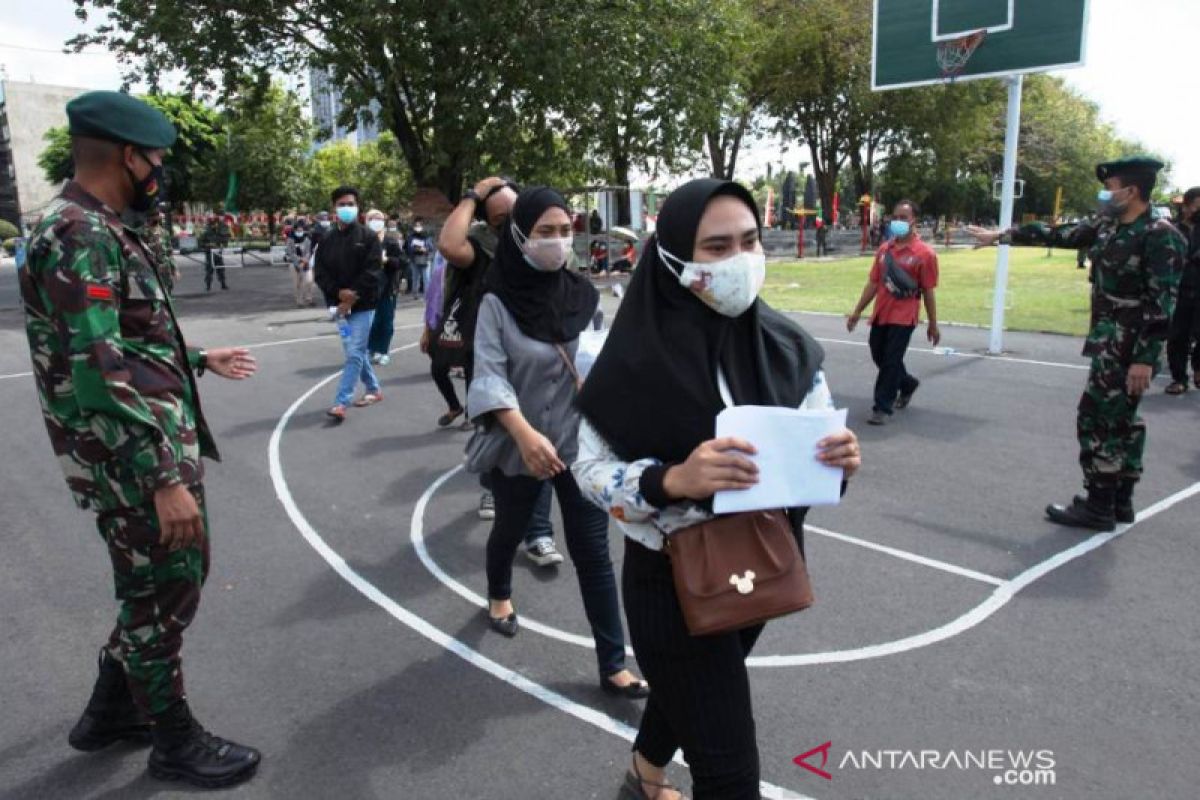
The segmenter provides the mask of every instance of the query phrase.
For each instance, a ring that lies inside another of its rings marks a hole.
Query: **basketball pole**
[[[1009,77],[1009,85],[1005,148],[1003,167],[1001,207],[999,225],[1001,231],[1006,231],[1012,227],[1013,222],[1016,170],[1023,81],[1023,74]],[[998,249],[994,289],[991,332],[988,353],[992,355],[1000,355],[1003,351],[1003,340],[1006,290],[1011,245],[1001,244]]]

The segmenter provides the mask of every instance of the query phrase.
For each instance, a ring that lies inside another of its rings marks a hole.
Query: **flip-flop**
[[[353,405],[356,407],[366,407],[382,401],[383,397],[381,393],[367,393],[354,401]]]

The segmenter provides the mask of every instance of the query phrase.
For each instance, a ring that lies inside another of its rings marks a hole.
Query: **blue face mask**
[[[891,220],[889,223],[889,229],[893,236],[901,238],[908,236],[911,228],[909,222],[902,220]]]
[[[358,210],[357,206],[339,206],[336,210],[337,218],[344,224],[350,224],[356,221],[358,216]]]

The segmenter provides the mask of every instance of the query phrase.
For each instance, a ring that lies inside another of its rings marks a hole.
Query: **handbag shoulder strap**
[[[578,392],[582,386],[582,380],[575,365],[563,345],[555,343],[557,352],[575,381],[576,391]]]

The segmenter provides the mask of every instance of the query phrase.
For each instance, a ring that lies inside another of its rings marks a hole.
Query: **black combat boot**
[[[1116,523],[1114,512],[1115,496],[1115,487],[1093,486],[1088,487],[1087,499],[1076,496],[1070,506],[1054,504],[1047,506],[1045,512],[1048,519],[1058,524],[1071,527],[1085,528],[1100,531],[1113,531]]]
[[[181,780],[205,788],[220,788],[232,786],[247,780],[253,776],[262,757],[258,750],[228,741],[208,733],[192,716],[186,701],[181,700],[162,713],[154,716],[154,745],[149,757],[148,769],[151,775],[162,780]]]
[[[149,744],[151,740],[151,721],[134,704],[127,682],[124,667],[105,650],[101,650],[99,661],[99,673],[90,699],[81,717],[70,732],[68,739],[70,746],[78,750],[88,752],[98,750],[120,740],[127,740]]]
[[[1115,514],[1115,520],[1119,523],[1131,524],[1136,520],[1136,514],[1132,502],[1132,497],[1136,481],[1129,479],[1122,479],[1116,487],[1114,508]]]

